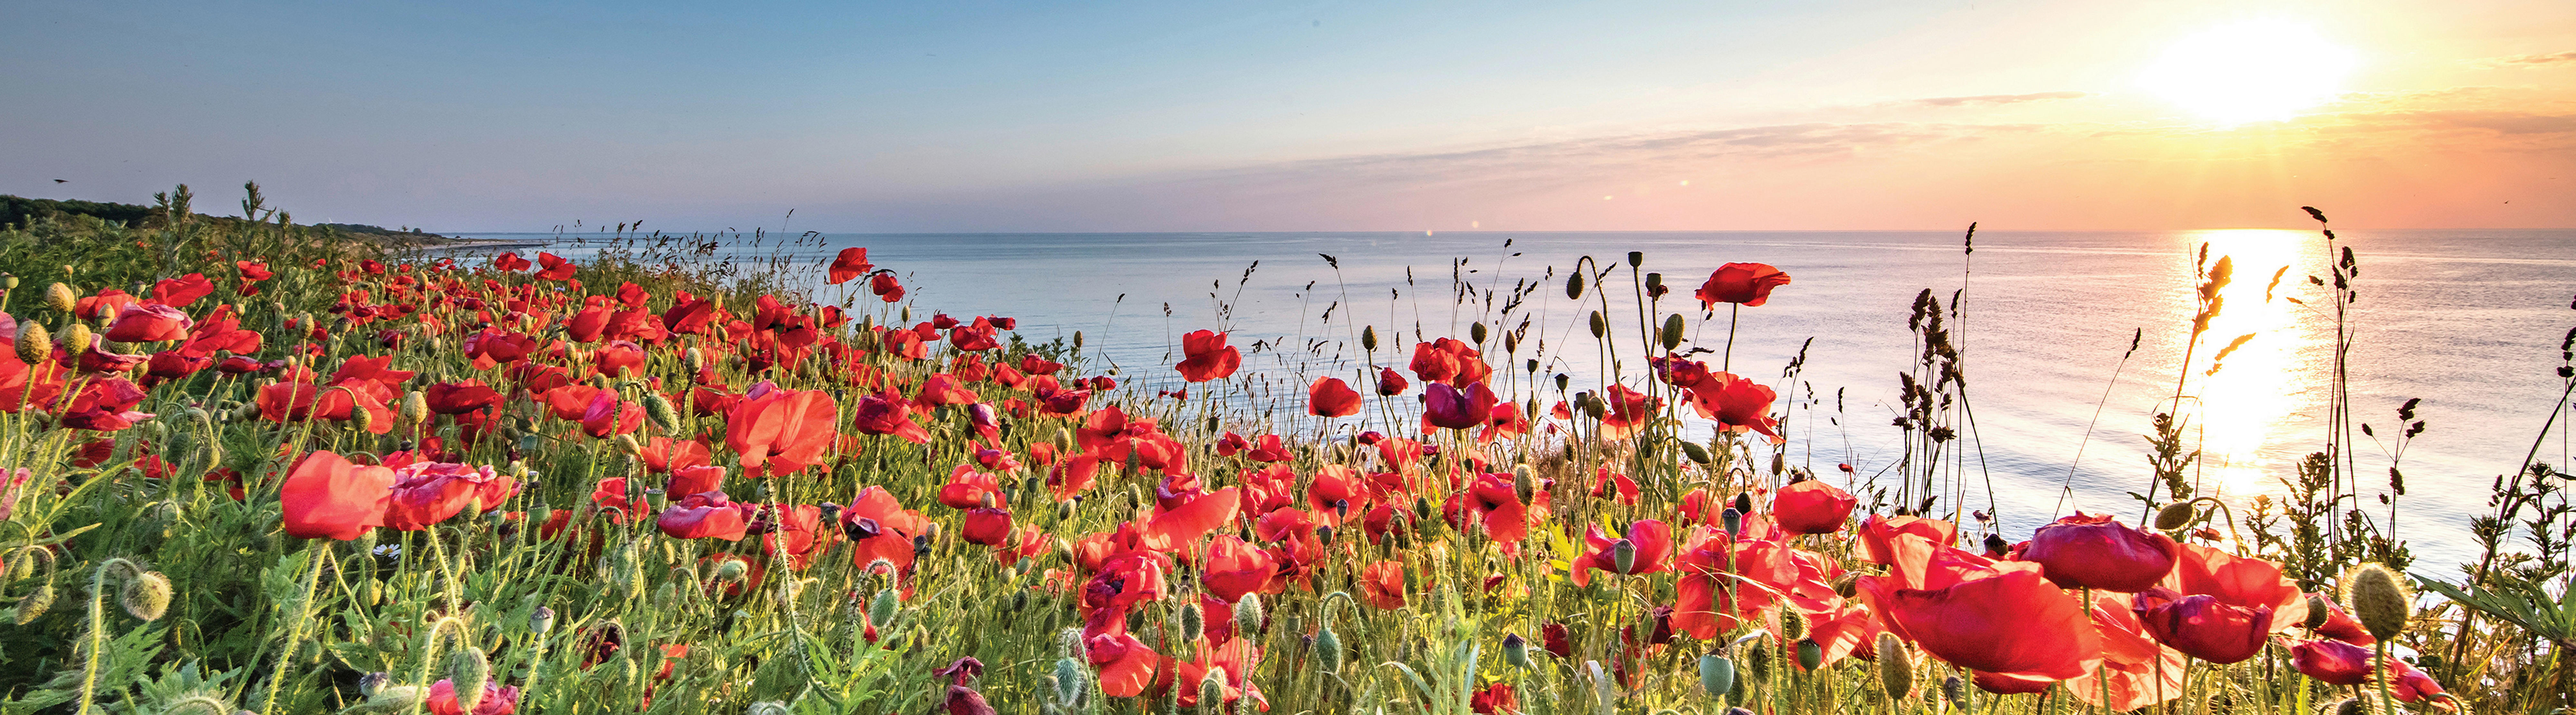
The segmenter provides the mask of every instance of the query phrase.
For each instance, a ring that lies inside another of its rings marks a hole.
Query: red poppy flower
[[[2273,606],[2243,607],[2221,602],[2217,597],[2203,594],[2183,595],[2164,588],[2150,588],[2133,599],[2135,617],[2155,640],[2193,657],[2219,664],[2231,664],[2249,659],[2261,651],[2270,634]]]
[[[729,412],[726,444],[740,455],[744,473],[754,476],[789,474],[819,464],[836,439],[837,406],[831,397],[822,391],[801,391],[780,389],[763,382]]]
[[[1226,345],[1226,334],[1207,330],[1199,330],[1183,335],[1184,361],[1175,366],[1187,382],[1203,382],[1229,377],[1241,364],[1240,350]]]
[[[2205,546],[2181,543],[2175,568],[2165,585],[2182,594],[2204,594],[2214,596],[2218,602],[2250,610],[2270,607],[2273,612],[2266,633],[2279,633],[2306,620],[2307,608],[2304,592],[2285,576],[2278,565],[2258,558],[2240,557]]]
[[[384,523],[396,479],[394,471],[382,466],[358,466],[330,451],[318,451],[307,454],[291,469],[279,492],[285,533],[297,538],[355,539]]]
[[[1394,610],[1406,606],[1406,576],[1402,563],[1391,560],[1381,560],[1363,566],[1357,575],[1360,594],[1356,594],[1361,601],[1381,610]]]
[[[2362,646],[2369,646],[2376,643],[2376,638],[2372,636],[2347,612],[2336,601],[2334,597],[2318,593],[2310,593],[2310,605],[2321,602],[2327,605],[2328,613],[2324,621],[2313,630],[2318,635]]]
[[[151,302],[175,308],[183,308],[212,293],[214,289],[213,283],[201,273],[193,273],[183,276],[159,281],[153,286]]]
[[[871,280],[871,291],[884,302],[891,303],[902,301],[906,291],[891,272],[877,273]]]
[[[963,516],[959,532],[962,539],[970,543],[988,546],[1002,546],[1008,541],[1012,527],[1011,513],[1006,508],[990,507],[980,507],[967,510]]]
[[[2373,654],[2371,649],[2331,639],[2317,639],[2290,644],[2295,668],[2309,677],[2328,684],[2343,686],[2357,686],[2369,682],[2371,676],[2369,664]]]
[[[193,324],[186,314],[175,307],[153,304],[134,304],[123,307],[104,334],[105,340],[134,343],[179,340],[187,338],[187,329]]]
[[[883,486],[869,486],[842,512],[839,521],[843,533],[851,539],[854,547],[853,564],[864,567],[878,559],[889,561],[899,570],[908,569],[915,559],[914,538],[926,534],[931,522],[918,511],[905,509]]]
[[[426,403],[432,413],[445,415],[454,415],[497,406],[501,401],[500,394],[477,379],[469,379],[461,382],[431,384],[423,390]]]
[[[1791,276],[1770,265],[1758,263],[1727,263],[1712,273],[1710,277],[1695,293],[1707,309],[1718,303],[1733,303],[1754,307],[1762,306],[1776,287],[1791,283]]]
[[[1278,566],[1277,560],[1251,544],[1229,534],[1220,534],[1213,539],[1208,547],[1206,564],[1202,571],[1202,583],[1207,593],[1229,604],[1240,601],[1245,594],[1268,592],[1273,584]]]
[[[1494,682],[1472,692],[1470,698],[1471,711],[1477,715],[1517,715],[1522,709],[1511,684],[1499,682]]]
[[[1240,506],[1240,487],[1228,487],[1212,491],[1190,490],[1183,492],[1172,489],[1173,478],[1169,476],[1156,489],[1157,510],[1147,523],[1149,534],[1172,543],[1182,543],[1196,540],[1234,520]]]
[[[1806,479],[1780,488],[1773,497],[1772,514],[1781,529],[1796,534],[1819,534],[1839,531],[1858,501],[1845,491],[1813,479]]]
[[[1431,382],[1426,384],[1422,397],[1425,411],[1423,417],[1426,427],[1465,429],[1486,425],[1491,419],[1493,409],[1499,402],[1493,392],[1483,382],[1472,383],[1463,391],[1445,383]]]
[[[1309,415],[1324,417],[1346,417],[1357,413],[1361,406],[1361,396],[1344,381],[1334,377],[1321,377],[1309,385]]]
[[[522,689],[516,686],[502,686],[495,680],[487,680],[483,686],[482,695],[476,706],[470,712],[464,709],[455,691],[456,687],[452,679],[441,679],[432,685],[424,704],[430,715],[511,715],[516,712]]]
[[[1133,697],[1141,694],[1154,678],[1161,656],[1132,635],[1122,632],[1114,634],[1106,633],[1090,636],[1085,643],[1086,657],[1098,672],[1102,694],[1113,697]]]
[[[981,401],[981,397],[971,390],[967,389],[957,376],[947,373],[934,373],[924,378],[914,402],[926,408],[941,405],[971,404]]]
[[[703,492],[720,491],[726,472],[725,468],[711,465],[682,467],[670,470],[670,476],[665,485],[664,494],[682,497]]]
[[[1381,396],[1392,396],[1403,393],[1409,386],[1408,381],[1400,374],[1389,368],[1381,368],[1376,387],[1376,392]]]
[[[854,407],[855,428],[862,434],[877,435],[895,435],[917,444],[927,444],[930,438],[926,428],[914,421],[909,411],[908,402],[897,393],[888,391],[862,397]]]
[[[1633,522],[1628,526],[1622,538],[1613,539],[1604,534],[1597,525],[1588,526],[1586,536],[1587,550],[1569,564],[1570,577],[1577,586],[1588,585],[1590,571],[1596,569],[1627,575],[1661,572],[1666,566],[1665,562],[1673,549],[1673,537],[1670,527],[1660,520],[1647,519]],[[1623,549],[1631,552],[1626,568],[1622,568],[1616,554]]]
[[[849,247],[838,252],[828,271],[827,284],[837,285],[874,271],[874,267],[868,260],[866,247]]]
[[[2011,570],[1938,589],[1897,589],[1879,603],[1892,628],[1919,645],[1924,651],[1947,662],[1979,672],[1979,685],[1992,691],[2033,692],[2013,688],[2075,678],[2093,669],[2101,660],[2101,638],[2073,598],[2046,581],[2036,570]]]
[[[563,281],[571,278],[578,267],[568,259],[546,252],[541,252],[538,259],[541,269],[535,276],[543,280]]]
[[[2062,588],[2075,589],[2085,588],[2134,594],[2154,586],[2172,571],[2178,545],[2165,535],[2125,526],[2109,515],[2085,515],[2080,512],[2037,529],[2020,559],[2041,564],[2048,579]]]
[[[1001,489],[998,477],[993,474],[974,471],[971,465],[962,464],[955,467],[950,478],[941,488],[938,495],[938,502],[955,509],[971,509],[986,506],[1008,506],[1007,496]],[[992,500],[991,504],[984,503],[987,498]]]
[[[514,479],[497,475],[493,467],[448,463],[423,463],[405,465],[395,471],[391,499],[388,503],[384,525],[403,531],[416,531],[446,520],[478,503],[484,511],[499,508],[505,499],[518,490]]]
[[[271,279],[274,275],[264,262],[236,261],[235,265],[240,279],[246,283],[263,281]]]
[[[1417,344],[1409,368],[1426,383],[1443,382],[1462,389],[1472,383],[1483,383],[1489,376],[1492,370],[1481,358],[1480,352],[1466,343],[1450,338],[1440,338],[1434,341]]]
[[[1651,422],[1660,409],[1661,401],[1645,393],[1637,391],[1620,384],[1611,384],[1603,390],[1602,401],[1610,408],[1601,416],[1601,438],[1614,440],[1623,439]]]
[[[2146,632],[2146,628],[2134,614],[2131,594],[2096,591],[2090,617],[2102,638],[2104,663],[2099,671],[2066,681],[2066,690],[2085,702],[2100,706],[2106,690],[2113,711],[2131,711],[2184,695],[2185,653],[2163,646]]]
[[[656,525],[664,534],[677,538],[714,538],[730,541],[739,541],[747,532],[746,505],[733,504],[721,491],[690,495],[666,509],[657,518]]]

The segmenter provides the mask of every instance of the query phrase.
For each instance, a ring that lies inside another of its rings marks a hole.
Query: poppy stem
[[[1741,303],[1732,303],[1730,309],[1730,320],[1726,346],[1721,358],[1721,371],[1731,373],[1731,351],[1735,336],[1737,321],[1740,315]]]

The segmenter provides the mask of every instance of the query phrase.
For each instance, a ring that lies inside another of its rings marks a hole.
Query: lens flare
[[[2256,20],[2214,28],[2179,40],[2138,78],[2141,86],[2196,114],[2224,124],[2285,120],[2335,97],[2359,62],[2356,52],[2322,38],[2313,28],[2283,20]]]

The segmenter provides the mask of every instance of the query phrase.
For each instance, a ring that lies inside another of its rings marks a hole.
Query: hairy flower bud
[[[1682,343],[1686,326],[1683,316],[1679,314],[1671,314],[1666,320],[1661,330],[1660,341],[1663,348],[1668,352],[1676,350]]]
[[[1337,672],[1342,660],[1342,645],[1339,636],[1327,625],[1320,630],[1313,643],[1316,652],[1318,667],[1324,672],[1330,673]]]
[[[1515,467],[1513,474],[1513,486],[1515,494],[1522,503],[1527,504],[1533,499],[1535,492],[1535,477],[1533,468],[1526,464],[1522,464]]]
[[[165,615],[173,594],[172,585],[167,577],[156,571],[139,573],[128,580],[118,596],[120,604],[131,616],[146,621],[155,621]]]
[[[59,342],[66,352],[77,353],[91,345],[93,341],[93,332],[85,323],[71,322],[61,332]]]
[[[1201,713],[1218,713],[1224,702],[1224,692],[1226,677],[1224,667],[1211,667],[1199,683],[1198,708]]]
[[[1232,619],[1235,632],[1241,637],[1250,637],[1258,634],[1266,619],[1263,603],[1258,594],[1246,593],[1233,607]]]
[[[50,334],[41,324],[31,321],[27,321],[20,324],[19,332],[15,337],[16,354],[22,362],[31,365],[41,364],[51,358],[53,347]]]
[[[467,712],[472,712],[479,704],[490,677],[490,664],[487,654],[479,647],[469,646],[451,653],[448,663],[448,676],[452,683],[458,704]]]
[[[1685,441],[1681,443],[1681,448],[1688,459],[1697,464],[1705,465],[1711,462],[1712,456],[1706,447],[1693,442]]]
[[[1204,633],[1205,621],[1204,613],[1197,603],[1190,603],[1183,606],[1179,615],[1179,627],[1183,641],[1195,641]]]
[[[48,286],[44,295],[45,305],[59,311],[67,312],[74,309],[78,299],[72,288],[62,282],[55,282]]]
[[[658,430],[667,434],[677,434],[680,430],[680,423],[677,410],[667,397],[657,392],[648,391],[642,402],[647,416]]]
[[[2173,531],[2187,527],[2197,515],[2195,504],[2189,500],[2166,505],[2156,513],[2153,523],[2156,530]]]
[[[52,584],[48,583],[39,586],[26,596],[14,607],[11,620],[14,625],[24,626],[46,613],[56,598],[55,590]]]
[[[429,418],[429,409],[424,392],[414,391],[408,393],[404,396],[399,414],[401,418],[401,423],[415,426],[425,424]]]
[[[2389,640],[2403,632],[2411,615],[2413,598],[2411,592],[2393,572],[2378,564],[2365,563],[2348,572],[2344,578],[2346,604],[2355,617],[2373,637],[2383,641]]]
[[[1875,644],[1879,679],[1887,696],[1893,699],[1905,698],[1912,691],[1914,674],[1912,659],[1902,639],[1891,633],[1880,633]]]

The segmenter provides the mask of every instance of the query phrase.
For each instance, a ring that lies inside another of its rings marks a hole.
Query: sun
[[[2359,60],[2354,51],[2330,42],[2306,25],[2284,20],[2253,20],[2214,28],[2180,39],[2139,77],[2141,86],[2200,116],[2225,124],[2287,120],[2299,112],[2336,97]]]

